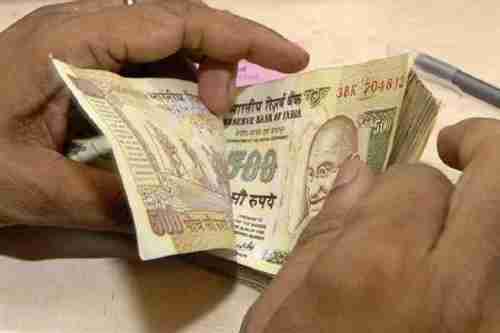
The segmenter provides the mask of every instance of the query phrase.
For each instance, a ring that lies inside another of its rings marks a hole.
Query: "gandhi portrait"
[[[358,154],[358,131],[353,121],[349,118],[345,116],[337,116],[322,124],[314,134],[307,157],[305,175],[303,183],[304,189],[301,217],[290,220],[291,224],[289,230],[294,233],[307,224],[313,217],[317,215],[323,206],[324,202],[332,188],[339,171],[340,167],[344,161]]]

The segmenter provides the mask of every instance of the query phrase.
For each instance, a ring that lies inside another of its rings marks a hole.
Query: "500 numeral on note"
[[[256,149],[250,152],[243,150],[234,150],[229,153],[228,158],[229,169],[228,174],[229,179],[233,179],[239,176],[244,182],[254,182],[257,178],[264,183],[268,183],[272,181],[278,168],[277,159],[277,154],[274,149],[270,149],[263,153]]]

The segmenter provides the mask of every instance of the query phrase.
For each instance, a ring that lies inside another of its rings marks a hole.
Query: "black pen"
[[[416,58],[415,65],[422,70],[448,82],[455,86],[465,93],[497,107],[500,108],[500,89],[471,75],[464,72],[458,68],[451,65],[441,60],[435,58],[426,54],[419,53]]]

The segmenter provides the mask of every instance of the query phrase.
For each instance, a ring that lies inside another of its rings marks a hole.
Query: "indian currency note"
[[[340,166],[346,159],[359,157],[375,170],[383,170],[387,164],[398,123],[398,117],[405,91],[410,60],[406,55],[355,65],[321,70],[290,77],[283,80],[248,87],[241,90],[232,111],[224,118],[226,147],[236,238],[235,255],[219,254],[246,266],[271,274],[276,274],[295,245],[302,231],[321,209],[338,173]]]
[[[201,150],[213,169],[222,171],[208,178],[219,184],[229,180],[231,190],[227,193],[232,209],[233,251],[216,251],[216,255],[269,274],[276,274],[292,249],[302,231],[322,208],[325,198],[332,187],[341,164],[348,158],[360,158],[374,169],[383,170],[387,164],[398,123],[399,114],[406,86],[410,59],[405,55],[361,64],[317,71],[290,77],[286,79],[241,89],[231,112],[223,118],[224,131],[219,140],[219,150],[213,145],[202,146]],[[184,103],[178,91],[189,91],[194,95],[195,87],[183,81],[155,79],[137,79],[134,83],[136,90],[147,95],[150,102],[160,109],[181,109],[188,115],[194,106]],[[176,119],[166,122],[155,122],[156,129],[147,124],[145,132],[170,131],[179,126]],[[152,234],[139,234],[139,243],[154,243]],[[154,150],[156,142],[144,142],[143,150]],[[180,173],[201,174],[195,169],[181,169]],[[116,142],[116,147],[110,142],[114,153],[124,143]],[[108,104],[114,105],[119,102],[108,98]],[[220,154],[225,137],[224,156]],[[193,203],[204,198],[193,196]],[[86,157],[76,154],[75,159]]]
[[[88,141],[78,142],[71,153],[88,159],[98,151],[105,151],[106,140],[110,145],[121,177],[133,218],[137,235],[140,255],[145,260],[177,254],[223,248],[234,249],[234,238],[228,180],[225,176],[225,169],[220,166],[224,158],[224,140],[222,123],[206,109],[197,97],[197,87],[193,83],[171,80],[152,80],[126,79],[109,72],[78,69],[53,59],[54,66],[88,117],[102,132],[106,139],[92,145]],[[155,102],[160,97],[163,103]],[[172,90],[163,90],[165,86]]]

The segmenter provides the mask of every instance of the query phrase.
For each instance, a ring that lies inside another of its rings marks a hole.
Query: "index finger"
[[[245,59],[263,66],[284,72],[293,72],[303,69],[308,63],[308,54],[302,49],[271,30],[256,23],[224,11],[217,10],[204,5],[187,1],[181,6],[178,2],[145,3],[129,6],[106,8],[101,11],[70,20],[60,27],[58,38],[59,43],[50,44],[65,56],[69,53],[68,46],[80,51],[83,45],[91,54],[87,54],[87,66],[92,65],[92,58],[101,69],[115,70],[117,64],[128,62],[147,62],[160,60],[169,56],[182,49],[188,49],[222,62],[233,63]],[[57,57],[57,52],[51,51]]]

